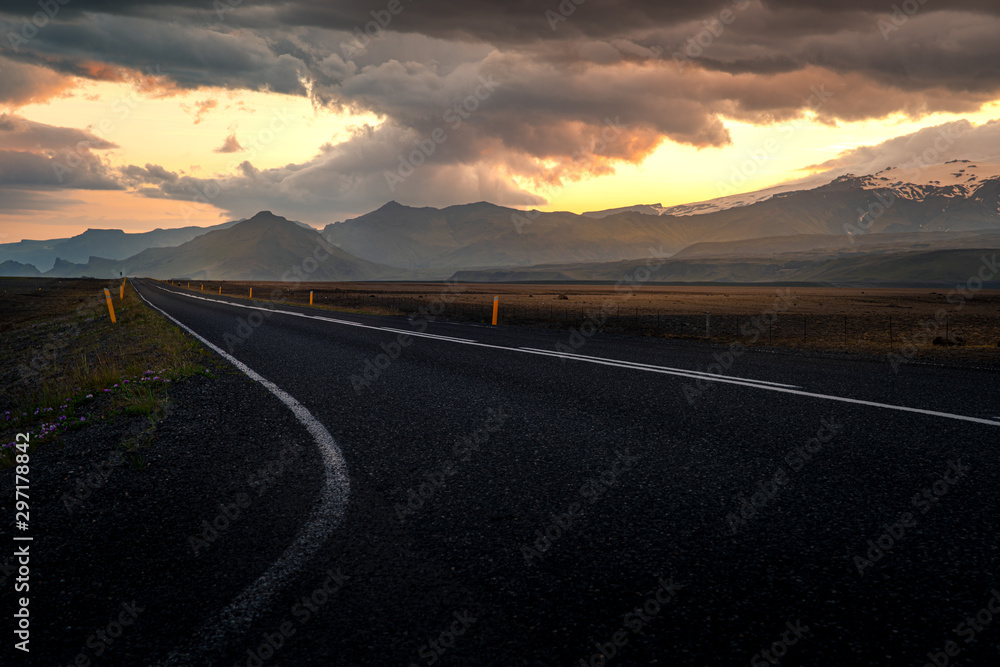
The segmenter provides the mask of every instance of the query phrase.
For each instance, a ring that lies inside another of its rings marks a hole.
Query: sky
[[[511,207],[580,212],[640,204],[682,204],[793,182],[818,184],[844,173],[869,173],[902,163],[1000,159],[1000,4],[992,0],[873,2],[865,0],[582,0],[445,2],[441,0],[149,0],[5,0],[0,7],[0,243],[71,236],[89,228],[148,229],[216,224],[266,210],[319,227],[366,213],[392,200],[412,206],[446,206],[484,200]]]

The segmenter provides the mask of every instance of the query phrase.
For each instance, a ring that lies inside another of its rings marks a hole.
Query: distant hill
[[[208,227],[191,226],[174,229],[158,229],[142,233],[129,233],[116,229],[89,229],[74,237],[44,241],[28,240],[0,245],[0,262],[10,260],[33,265],[41,271],[49,271],[54,265],[56,258],[73,263],[86,263],[92,255],[112,259],[125,259],[148,248],[177,246],[196,237],[214,230],[227,228],[238,223],[237,220]]]
[[[981,231],[888,233],[857,235],[801,235],[766,237],[727,242],[704,242],[692,244],[674,255],[673,259],[768,256],[790,253],[808,253],[818,256],[836,256],[848,254],[912,252],[933,249],[988,248],[1000,246],[1000,229]]]
[[[93,256],[86,264],[75,264],[59,260],[47,276],[89,275],[95,277],[116,276],[120,273],[165,279],[244,280],[289,280],[305,275],[311,280],[321,281],[368,280],[412,277],[405,272],[356,258],[326,242],[317,231],[273,214],[267,210],[229,227],[209,232],[173,248],[150,248],[124,260],[110,260]],[[317,258],[315,270],[307,271]]]
[[[683,259],[670,258],[652,272],[650,282],[676,283],[693,282],[746,283],[805,282],[843,286],[866,285],[947,285],[964,284],[971,278],[977,276],[985,258],[994,263],[1000,256],[1000,249],[956,249],[886,254],[864,254],[842,257],[812,258],[793,253],[774,256]],[[504,270],[459,271],[452,276],[453,280],[472,282],[522,282],[589,281],[616,282],[646,266],[646,260],[632,260],[612,263],[545,265]],[[1000,289],[1000,273],[987,286]]]
[[[673,234],[664,225],[664,218],[629,213],[612,219],[598,220],[567,212],[525,212],[484,202],[444,208],[414,208],[391,202],[377,210],[355,219],[329,225],[322,231],[326,239],[352,254],[376,262],[408,268],[445,268],[523,266],[551,262],[582,261],[605,261],[646,256],[651,246],[657,248],[669,237],[671,253],[689,244],[689,240]]]
[[[33,277],[41,275],[37,268],[30,264],[24,264],[10,260],[0,262],[0,276],[19,277]]]

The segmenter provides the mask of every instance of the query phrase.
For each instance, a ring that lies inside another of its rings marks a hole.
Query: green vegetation
[[[15,433],[30,432],[32,446],[57,441],[64,432],[81,428],[95,422],[106,422],[143,415],[151,424],[141,437],[129,437],[122,447],[131,451],[154,440],[156,423],[168,412],[168,387],[174,382],[205,371],[206,352],[170,322],[144,304],[130,285],[126,285],[124,299],[119,299],[119,282],[90,280],[56,281],[32,279],[8,282],[20,307],[16,324],[2,334],[12,342],[0,360],[0,370],[5,378],[17,378],[5,384],[0,395],[4,409],[0,415],[0,466],[9,467]],[[105,286],[111,290],[118,324],[111,323],[103,293]]]

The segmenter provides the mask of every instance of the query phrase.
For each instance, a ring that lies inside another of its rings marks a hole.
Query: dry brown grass
[[[488,322],[494,295],[500,295],[500,323],[567,328],[603,318],[594,313],[605,313],[604,329],[671,338],[705,338],[705,313],[711,313],[710,339],[719,342],[738,340],[748,344],[880,354],[896,351],[910,342],[917,348],[911,356],[1000,362],[1000,290],[982,290],[961,300],[954,290],[911,288],[849,288],[734,286],[640,286],[636,288],[575,284],[291,283],[271,282],[201,281],[190,283],[190,290],[211,293],[247,298],[252,286],[255,298],[306,304],[312,289],[316,306],[351,312],[408,315],[445,301],[440,319]],[[934,337],[946,337],[962,344],[948,347],[933,345]],[[173,283],[187,289],[187,282]]]

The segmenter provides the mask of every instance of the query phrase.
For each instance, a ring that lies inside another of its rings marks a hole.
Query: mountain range
[[[198,280],[250,280],[273,281],[300,279],[323,281],[373,280],[398,277],[401,271],[392,267],[385,267],[350,255],[326,242],[316,229],[291,221],[264,210],[251,218],[200,235],[178,246],[169,248],[149,248],[123,261],[92,257],[83,265],[58,260],[46,276],[63,277],[86,275],[97,277],[115,276],[119,274]]]
[[[177,246],[212,230],[228,228],[239,221],[233,221],[209,227],[191,226],[173,229],[157,229],[142,233],[129,233],[116,229],[89,229],[75,237],[47,240],[24,240],[14,243],[0,244],[0,262],[9,261],[32,265],[39,271],[47,271],[53,268],[57,259],[73,263],[86,263],[91,256],[113,259],[124,259],[150,248]]]
[[[917,170],[891,168],[868,175],[844,175],[817,187],[800,189],[784,186],[680,206],[641,205],[586,213],[522,211],[483,202],[441,208],[409,207],[393,201],[370,213],[317,230],[264,211],[248,219],[207,228],[191,227],[129,235],[119,230],[90,230],[74,238],[0,245],[0,275],[109,276],[122,273],[163,278],[282,280],[318,247],[330,257],[312,271],[312,280],[405,280],[458,278],[472,280],[616,280],[629,264],[655,257],[671,257],[657,273],[657,281],[816,281],[836,283],[879,282],[945,282],[974,274],[978,251],[1000,247],[1000,166],[958,160]]]

